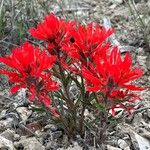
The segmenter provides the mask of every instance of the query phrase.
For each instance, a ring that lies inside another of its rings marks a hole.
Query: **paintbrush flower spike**
[[[11,88],[11,93],[16,93],[19,89],[23,88],[27,88],[29,90],[30,96],[29,95],[31,101],[32,100],[38,98],[39,98],[39,101],[42,100],[41,103],[42,102],[47,106],[51,104],[51,100],[47,98],[47,95],[49,91],[57,90],[58,86],[57,82],[53,81],[50,73],[47,74],[46,70],[51,69],[56,59],[56,56],[49,56],[44,50],[40,50],[39,48],[34,46],[27,42],[26,41],[23,45],[16,48],[12,50],[12,54],[5,57],[0,57],[0,61],[9,67],[9,69],[1,69],[0,72],[8,76],[10,82],[14,83]]]

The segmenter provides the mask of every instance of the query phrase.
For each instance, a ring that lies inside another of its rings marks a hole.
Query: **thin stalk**
[[[12,29],[14,29],[15,23],[14,17],[15,15],[14,2],[15,1],[11,0],[11,9],[12,7],[11,12],[11,23]]]
[[[79,122],[79,130],[81,134],[82,135],[83,135],[83,131],[84,121],[84,114],[86,107],[85,102],[85,100],[86,102],[89,97],[89,92],[86,92],[85,94],[85,88],[83,79],[81,76],[81,85],[82,83],[81,95],[83,95],[82,100],[83,100],[82,103],[82,107],[81,116]]]
[[[68,90],[66,84],[64,72],[59,62],[58,61],[58,65],[61,78],[62,82],[62,84],[66,97],[67,97],[66,102],[68,103],[69,109],[74,110],[74,104],[70,98],[70,96],[68,92]]]
[[[64,110],[63,105],[63,103],[61,108],[63,109],[62,111],[61,109],[61,114],[59,111],[60,118],[59,116],[59,121],[62,123],[63,127],[64,131],[65,129],[66,134],[70,135],[69,134],[69,131],[68,126],[64,118],[63,119],[64,114]],[[55,101],[54,102],[54,107],[56,107],[57,108],[57,112],[58,111],[57,105]],[[63,102],[63,101],[62,100],[62,102]]]
[[[54,44],[56,47],[56,49],[54,49],[56,56],[57,54],[58,59],[57,63],[60,75],[60,78],[63,88],[66,98],[67,98],[66,101],[68,108],[69,109],[73,112],[74,110],[75,112],[75,107],[73,102],[70,97],[68,90],[68,88],[66,84],[66,79],[63,68],[62,67],[60,61],[61,63],[61,58],[59,52],[61,50],[57,49],[57,45],[55,42]]]
[[[2,13],[3,3],[4,5],[4,0],[2,0],[0,6],[0,17]]]
[[[100,113],[100,119],[102,119],[99,124],[99,128],[98,135],[99,139],[98,137],[98,141],[101,141],[97,143],[103,144],[106,138],[106,136],[105,136],[108,125],[107,126],[108,122],[108,113],[109,115],[108,106],[108,96],[111,90],[108,90],[104,97],[104,102],[105,108],[104,106],[105,110],[101,112]]]
[[[129,10],[131,14],[131,16],[132,14],[134,18],[133,21],[134,26],[137,28],[139,27],[136,23],[136,16],[135,16],[132,8],[130,3],[125,0],[124,1],[128,6]],[[137,29],[136,31],[136,35],[138,35]]]
[[[125,0],[124,1],[128,6],[131,13],[134,17],[133,21],[134,21],[135,26],[138,28],[140,26],[136,25],[136,19],[135,12],[139,20],[139,22],[142,27],[139,29],[143,32],[144,40],[145,42],[148,48],[149,48],[149,41],[148,41],[146,29],[147,27],[143,21],[139,13],[136,8],[134,0],[131,0],[128,2]],[[131,5],[133,5],[133,9],[132,6]]]
[[[75,130],[77,130],[77,124],[76,126],[77,121],[76,123],[77,118],[75,117],[77,117],[76,114],[77,113],[76,110],[75,105],[73,101],[70,97],[68,87],[68,83],[67,83],[63,68],[62,67],[60,61],[61,63],[61,57],[60,59],[59,50],[58,52],[56,51],[58,53],[56,53],[58,57],[58,61],[57,62],[60,75],[61,78],[60,79],[62,83],[63,88],[65,97],[66,97],[66,100],[65,101],[68,107],[69,112],[70,110],[71,115],[72,119],[71,117],[72,122],[69,124],[73,126],[71,127],[70,128],[70,134],[73,134],[71,135],[75,134],[72,132]]]
[[[84,114],[86,106],[83,104],[82,111],[81,112],[81,116],[79,122],[79,130],[81,137],[83,135],[83,131],[84,119]]]
[[[141,23],[141,25],[145,28],[146,27],[143,21],[136,8],[134,0],[132,0],[132,4],[137,15]]]

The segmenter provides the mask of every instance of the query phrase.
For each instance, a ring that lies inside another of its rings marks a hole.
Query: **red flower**
[[[64,43],[63,48],[64,51],[72,58],[74,58],[83,62],[85,62],[92,57],[93,57],[94,53],[98,50],[99,46],[100,48],[105,41],[106,43],[106,39],[115,31],[112,29],[106,30],[105,27],[101,27],[99,24],[93,25],[95,24],[91,23],[86,26],[85,26],[78,24],[77,28],[70,31],[72,36],[72,37],[68,43]]]
[[[133,103],[137,100],[140,100],[140,97],[137,95],[133,93],[128,91],[129,90],[124,91],[122,90],[115,90],[111,91],[111,92],[108,97],[110,102],[109,105],[112,111],[112,116],[115,116],[115,108],[122,108],[126,109],[129,114],[132,109],[133,111],[133,105],[132,107]]]
[[[94,57],[94,61],[95,65],[93,67],[91,64],[90,69],[84,67],[82,70],[82,74],[88,83],[87,90],[94,92],[98,91],[100,90],[104,92],[114,90],[112,89],[124,88],[124,89],[133,91],[138,90],[143,90],[143,88],[142,87],[138,87],[130,83],[132,81],[139,78],[143,75],[143,73],[141,69],[137,68],[132,69],[131,64],[132,66],[132,61],[131,56],[127,52],[123,60],[121,57],[121,56],[120,52],[116,46],[115,48],[113,48],[110,54],[108,54],[110,50],[109,49],[104,52],[107,53],[102,56],[104,57],[99,57],[99,55],[95,55]]]
[[[112,114],[114,117],[115,113],[115,108],[120,108],[126,109],[130,114],[130,111],[134,108],[130,105],[136,100],[137,100],[141,99],[136,95],[131,92],[133,91],[140,90],[144,90],[144,88],[135,86],[134,84],[131,84],[132,81],[141,77],[143,74],[142,70],[140,68],[136,68],[132,69],[132,59],[128,52],[125,54],[124,59],[121,56],[121,54],[117,47],[115,47],[111,50],[103,47],[103,51],[100,50],[98,51],[102,53],[97,53],[97,55],[94,55],[94,62],[89,65],[87,69],[85,66],[82,70],[82,74],[86,81],[87,85],[87,90],[92,92],[96,92],[101,91],[106,97],[107,95],[108,104],[107,104],[110,110],[111,109],[112,110]],[[104,99],[103,98],[100,103],[104,103]]]
[[[52,101],[48,95],[48,92],[53,90],[57,90],[58,89],[57,82],[52,81],[54,82],[52,82],[50,78],[46,78],[48,79],[44,78],[47,80],[44,81],[43,79],[41,84],[40,82],[41,87],[40,85],[40,89],[36,89],[38,88],[34,86],[36,85],[31,86],[29,89],[30,94],[29,96],[29,100],[32,102],[39,103],[39,104],[43,103],[50,111],[53,116],[57,118],[60,116],[60,115],[56,108],[52,106]]]
[[[128,104],[125,105],[121,103],[122,104],[117,105],[113,105],[110,110],[111,111],[111,115],[114,117],[116,114],[115,108],[116,109],[117,108],[121,108],[127,111],[129,115],[130,113],[131,115],[132,111],[136,110],[135,109],[132,105]]]
[[[73,27],[75,25],[75,21],[64,21],[64,20],[57,17],[52,13],[49,14],[51,15],[46,16],[44,20],[36,26],[38,27],[36,28],[31,28],[29,31],[31,35],[35,38],[40,39],[38,40],[43,40],[48,42],[48,48],[50,52],[55,54],[55,52],[53,50],[54,47],[56,51],[57,50],[60,49],[61,46],[66,37],[69,33],[69,32]]]
[[[31,94],[30,99],[31,97],[33,98],[42,96],[42,97],[45,101],[43,102],[47,105],[46,106],[50,105],[50,103],[46,97],[48,92],[52,90],[57,90],[58,88],[57,82],[53,81],[51,78],[51,74],[47,74],[45,70],[52,68],[53,63],[55,62],[56,58],[55,56],[48,56],[46,52],[42,51],[38,48],[33,46],[27,42],[26,41],[23,45],[13,50],[11,55],[4,58],[5,57],[0,57],[0,62],[4,63],[5,64],[12,69],[8,69],[10,70],[2,69],[1,68],[0,73],[7,75],[9,77],[9,81],[14,83],[16,84],[11,87],[11,93],[15,93],[21,88],[28,88],[28,89]]]
[[[118,102],[124,102],[124,101],[133,102],[136,100],[140,100],[140,97],[137,95],[132,93],[127,90],[124,91],[120,89],[121,90],[112,90],[110,94],[109,93],[109,98],[113,101],[115,99],[116,100],[117,98],[118,101],[117,103],[117,101],[114,101],[114,103],[118,104]]]

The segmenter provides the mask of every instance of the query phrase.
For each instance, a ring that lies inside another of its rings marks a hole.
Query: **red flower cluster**
[[[70,32],[72,36],[69,42],[68,43],[64,43],[63,48],[66,52],[71,58],[79,60],[83,62],[85,62],[92,58],[94,56],[95,52],[99,51],[99,48],[105,43],[107,39],[114,31],[113,29],[106,30],[105,27],[101,27],[99,24],[93,25],[95,24],[91,23],[86,26],[78,24],[77,28],[70,31]]]
[[[48,49],[51,54],[57,54],[54,52],[54,48],[56,52],[57,51],[60,50],[61,47],[64,42],[66,42],[67,38],[69,38],[69,33],[71,29],[72,29],[75,24],[75,21],[64,21],[63,19],[56,17],[53,13],[49,13],[51,14],[45,17],[45,18],[42,22],[38,24],[37,28],[31,28],[29,31],[32,36],[37,39],[46,41],[48,44]]]
[[[81,77],[85,79],[86,83],[87,90],[91,92],[97,92],[101,91],[103,94],[108,96],[110,107],[114,109],[119,103],[121,108],[124,106],[123,102],[130,102],[138,98],[138,97],[130,92],[138,90],[143,90],[143,88],[135,86],[130,82],[141,77],[144,73],[138,68],[132,69],[132,60],[131,56],[127,52],[123,59],[117,47],[111,48],[109,43],[107,41],[108,37],[115,31],[112,29],[107,30],[98,24],[89,23],[87,26],[82,25],[73,21],[64,21],[63,19],[56,17],[52,12],[35,28],[31,28],[29,31],[32,36],[37,39],[42,40],[46,42],[46,47],[51,55],[55,56],[49,56],[45,51],[33,46],[27,42],[26,42],[21,46],[12,51],[12,55],[8,56],[4,58],[0,56],[0,62],[2,62],[11,68],[12,70],[1,69],[0,72],[7,75],[10,81],[15,83],[11,89],[12,93],[16,92],[21,88],[28,88],[30,95],[30,100],[35,101],[43,102],[47,107],[51,107],[51,109],[55,115],[59,115],[51,106],[51,101],[47,95],[49,91],[57,90],[58,88],[57,82],[53,81],[50,73],[45,71],[52,68],[53,63],[57,60],[55,71],[61,66],[70,71],[78,73]],[[59,67],[57,66],[59,63]]]
[[[46,72],[47,69],[51,69],[53,64],[56,60],[56,56],[48,56],[46,52],[43,49],[42,51],[37,47],[32,46],[32,45],[27,42],[26,41],[23,45],[13,50],[11,55],[4,58],[5,57],[0,57],[0,62],[2,62],[11,68],[9,70],[3,69],[0,70],[0,73],[6,74],[9,77],[9,81],[14,83],[16,84],[11,87],[11,93],[15,93],[21,88],[26,88],[29,90],[30,94],[29,98],[32,100],[38,99],[38,101],[44,103],[48,108],[51,104],[51,100],[50,100],[47,95],[49,91],[57,90],[58,88],[57,82],[53,81],[51,78],[51,74],[47,73]]]
[[[93,23],[90,23],[86,26],[80,24],[75,22],[76,21],[65,21],[62,19],[57,17],[52,13],[49,14],[51,15],[46,16],[43,22],[39,23],[37,27],[35,28],[31,28],[29,31],[32,36],[40,40],[43,40],[47,42],[47,48],[52,55],[59,55],[60,59],[59,60],[63,66],[65,68],[69,69],[74,72],[75,71],[79,70],[74,66],[80,66],[77,68],[81,68],[84,63],[84,65],[91,59],[93,59],[93,57],[99,50],[99,49],[104,43],[107,39],[114,31],[113,29],[106,30],[105,27],[103,27],[98,24],[94,25]],[[66,58],[66,55],[73,59],[76,59],[76,61],[71,60],[69,59],[69,64]],[[76,62],[80,60],[82,62]],[[70,67],[73,66],[75,67]]]
[[[109,89],[120,88],[124,88],[130,90],[140,90],[144,89],[140,87],[136,87],[136,86],[129,83],[129,82],[139,78],[143,75],[143,72],[138,68],[133,69],[131,68],[132,62],[131,56],[127,52],[124,58],[124,60],[122,60],[120,52],[117,47],[116,47],[111,50],[111,54],[109,55],[106,54],[110,51],[109,50],[108,48],[105,55],[107,57],[101,57],[98,55],[94,57],[94,65],[95,63],[94,67],[92,63],[90,66],[92,67],[89,69],[88,70],[85,66],[82,70],[82,74],[86,80],[90,81],[91,84],[92,82],[92,86],[88,86],[87,89],[94,92],[100,90],[108,91]]]
[[[82,70],[82,74],[85,79],[87,83],[87,90],[91,92],[96,92],[101,91],[105,94],[108,94],[109,102],[110,100],[111,107],[115,108],[117,104],[122,104],[119,106],[124,106],[122,102],[131,102],[131,100],[139,99],[139,97],[133,94],[131,94],[131,91],[142,90],[145,88],[134,86],[136,85],[131,84],[131,80],[132,81],[139,78],[144,74],[140,68],[136,68],[132,69],[132,61],[131,57],[128,52],[125,55],[123,60],[120,53],[120,52],[117,47],[112,48],[114,49],[107,49],[103,51],[105,53],[102,55],[95,55],[94,59],[94,63],[91,63],[89,68],[85,67]]]

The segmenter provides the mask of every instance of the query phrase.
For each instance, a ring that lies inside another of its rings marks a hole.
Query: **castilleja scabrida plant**
[[[108,39],[114,32],[114,28],[107,29],[99,24],[91,22],[85,26],[73,20],[65,20],[56,16],[52,13],[45,17],[43,21],[39,23],[36,27],[32,27],[29,31],[30,35],[37,40],[41,40],[43,44],[39,47],[32,44],[27,41],[20,46],[13,49],[11,54],[4,57],[0,57],[0,62],[7,66],[0,69],[0,73],[8,76],[8,80],[12,83],[10,90],[12,94],[16,94],[21,88],[27,88],[27,97],[30,103],[35,105],[39,105],[46,108],[47,113],[51,115],[53,120],[57,122],[68,136],[72,138],[80,134],[83,138],[86,129],[86,125],[94,121],[86,118],[85,111],[88,110],[94,117],[96,121],[92,124],[92,128],[96,133],[98,143],[103,143],[107,129],[109,125],[109,117],[115,117],[116,113],[116,108],[123,108],[127,113],[131,113],[134,108],[134,101],[140,100],[139,96],[134,92],[144,90],[143,87],[133,84],[133,81],[143,76],[143,71],[138,67],[132,67],[132,58],[128,51],[123,56],[117,46],[112,46]],[[72,86],[76,88],[77,97],[75,97],[71,90]]]

